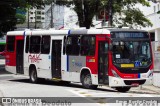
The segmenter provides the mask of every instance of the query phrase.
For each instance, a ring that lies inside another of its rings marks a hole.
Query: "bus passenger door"
[[[52,78],[61,78],[61,51],[62,41],[60,40],[52,40],[52,54],[51,58],[52,56],[51,62],[52,60],[51,64],[52,62],[51,66],[52,72]]]
[[[98,49],[99,47],[98,52],[98,80],[99,84],[109,84],[108,75],[108,49],[109,45],[108,42],[104,42],[102,41],[98,43]]]
[[[23,58],[24,44],[24,40],[17,40],[16,49],[16,70],[18,74],[24,74],[23,63]]]

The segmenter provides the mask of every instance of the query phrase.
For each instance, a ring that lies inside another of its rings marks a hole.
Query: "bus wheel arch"
[[[97,85],[93,85],[92,83],[92,79],[91,75],[90,70],[85,68],[86,69],[82,69],[81,72],[80,76],[80,80],[84,88],[91,89],[95,89],[99,86]]]
[[[33,83],[37,83],[38,79],[37,72],[35,65],[31,64],[29,67],[29,73],[30,81]]]

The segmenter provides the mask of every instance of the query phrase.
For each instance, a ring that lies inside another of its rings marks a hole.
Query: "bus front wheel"
[[[84,88],[91,89],[95,89],[99,86],[97,85],[92,85],[92,81],[91,76],[88,72],[87,74],[83,74],[82,77],[82,84]]]
[[[30,71],[30,81],[33,83],[37,83],[38,79],[37,77],[37,73],[35,68],[32,68]]]
[[[129,91],[131,87],[116,87],[115,89],[120,92],[125,92]]]

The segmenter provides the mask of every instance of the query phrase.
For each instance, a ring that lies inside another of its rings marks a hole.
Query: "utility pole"
[[[52,26],[49,27],[53,28],[53,6],[51,2],[51,21],[50,25]]]
[[[54,6],[53,8],[52,2],[53,3],[52,1],[51,6],[51,28],[55,27],[54,26],[53,19],[53,11],[54,13],[53,9],[54,7],[55,8],[56,2],[56,0],[54,0]]]
[[[37,27],[37,8],[36,6],[35,13],[35,30]]]
[[[27,27],[29,30],[29,5],[28,8],[28,18]],[[29,2],[29,0],[28,0],[28,4]]]

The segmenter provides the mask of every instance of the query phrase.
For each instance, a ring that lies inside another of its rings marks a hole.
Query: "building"
[[[33,8],[32,6],[29,10],[29,16],[27,16],[27,21],[29,21],[31,29],[32,28],[42,28],[42,25],[45,21],[45,12],[44,7],[34,8],[36,7]]]
[[[53,4],[52,8],[51,5],[46,5],[45,8],[45,23],[43,24],[43,28],[47,29],[50,28],[51,28],[51,26],[53,26],[53,28],[57,29],[66,28],[74,28],[79,27],[78,24],[78,19],[77,15],[73,9],[65,6],[55,5]],[[52,10],[52,15],[51,14],[51,8]],[[52,21],[51,18],[51,16],[52,17]],[[53,25],[51,25],[52,23]]]
[[[44,22],[45,24],[45,12],[44,7],[39,8],[31,7],[32,8],[28,8],[28,10],[26,14],[26,22],[22,24],[18,24],[16,25],[17,29],[15,30],[23,30],[28,28],[31,29],[39,28],[43,28],[42,25]]]
[[[138,5],[138,8],[143,12],[146,17],[147,18],[152,22],[153,26],[152,27],[148,27],[142,28],[144,27],[140,28],[148,31],[151,33],[151,34],[153,41],[160,41],[160,14],[156,13],[159,11],[160,11],[160,2],[153,3],[152,1],[149,1],[150,5],[150,7],[142,6],[143,5]]]

